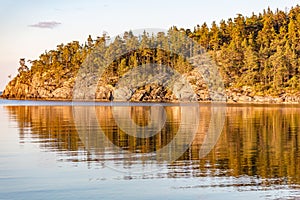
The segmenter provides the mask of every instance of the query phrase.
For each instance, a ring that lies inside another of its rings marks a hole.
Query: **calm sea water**
[[[197,108],[190,105],[162,104],[136,104],[86,103],[31,101],[16,101],[0,100],[0,199],[159,199],[300,199],[300,106],[284,105],[229,105],[223,106],[207,104],[199,104]]]

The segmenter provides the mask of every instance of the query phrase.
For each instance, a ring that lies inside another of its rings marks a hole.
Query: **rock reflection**
[[[205,158],[199,159],[199,152],[209,125],[211,113],[210,104],[202,106],[196,134],[190,146],[178,160],[168,165],[168,170],[165,175],[169,177],[212,176],[216,177],[229,176],[245,176],[265,178],[273,180],[272,184],[300,184],[300,108],[288,106],[227,106],[226,122],[221,136],[213,150]],[[114,108],[109,106],[99,106],[95,108],[97,119],[81,127],[89,129],[84,130],[85,136],[80,135],[74,123],[72,106],[7,106],[10,117],[18,123],[21,142],[37,142],[40,147],[49,151],[58,151],[63,153],[64,160],[77,161],[97,162],[112,159],[118,162],[124,158],[124,151],[129,152],[134,156],[130,165],[134,165],[136,161],[143,159],[141,153],[154,153],[171,142],[179,128],[181,120],[180,109],[175,106],[165,106],[166,123],[158,133],[149,137],[136,137],[127,134],[119,128],[113,117]],[[144,106],[135,106],[130,108],[132,120],[140,127],[147,126],[151,128],[151,108]],[[100,127],[106,136],[107,142],[111,142],[120,149],[107,148],[108,143],[100,148],[96,148],[102,138],[92,133]],[[185,144],[183,136],[180,141]],[[89,133],[93,137],[86,137]],[[82,142],[82,138],[88,139]],[[86,115],[81,117],[90,117]]]

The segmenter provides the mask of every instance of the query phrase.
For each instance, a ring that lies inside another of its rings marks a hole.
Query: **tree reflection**
[[[264,178],[278,178],[287,183],[300,183],[300,108],[288,106],[228,106],[225,125],[221,137],[213,150],[205,158],[199,159],[199,151],[208,128],[211,111],[209,104],[201,107],[200,125],[190,148],[175,162],[167,166],[175,170],[168,175],[177,177],[184,176],[239,176],[246,175]],[[71,106],[7,106],[10,117],[18,123],[21,142],[37,142],[41,148],[50,151],[63,152],[66,156],[70,156],[70,161],[81,161],[96,162],[100,160],[105,161],[105,156],[96,157],[91,154],[103,155],[107,153],[104,147],[102,153],[89,148],[81,139],[75,127]],[[181,121],[178,106],[166,106],[165,110],[167,118],[164,127],[154,136],[142,138],[132,136],[119,129],[113,117],[113,107],[107,106],[100,106],[95,109],[97,116],[97,122],[109,140],[123,151],[128,151],[135,155],[145,153],[154,152],[168,144],[174,137]],[[132,120],[141,127],[149,125],[150,121],[150,107],[142,106],[130,107]],[[100,138],[89,137],[88,145],[95,146]],[[95,127],[92,123],[87,133],[92,133]]]

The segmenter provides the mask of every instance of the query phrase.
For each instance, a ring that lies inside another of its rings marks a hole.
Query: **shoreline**
[[[95,100],[75,100],[71,99],[51,98],[7,98],[0,96],[0,100],[15,101],[20,101],[41,102],[59,102],[72,103],[70,102],[77,103],[105,103],[103,104],[109,103],[113,103],[118,104],[118,103],[122,104],[126,103],[137,104],[160,104],[158,103],[165,104],[175,105],[184,104],[198,103],[209,104],[213,104],[218,105],[216,104],[236,105],[245,105],[243,106],[250,105],[260,105],[264,106],[264,105],[268,106],[275,105],[273,106],[280,105],[299,105],[300,107],[300,102],[259,102],[251,101],[253,102],[241,101],[234,102],[232,101],[228,101],[224,102],[220,101],[188,101],[184,102],[174,101],[119,101]]]

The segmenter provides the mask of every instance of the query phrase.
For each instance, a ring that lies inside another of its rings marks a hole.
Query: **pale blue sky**
[[[210,0],[206,1],[196,0],[175,0],[171,1],[155,0],[148,1],[138,0],[81,0],[25,0],[0,0],[0,74],[0,92],[9,81],[8,74],[16,75],[17,71],[19,58],[24,57],[27,59],[37,59],[40,54],[47,50],[55,49],[57,44],[63,43],[67,43],[74,40],[84,43],[89,34],[95,37],[101,35],[105,31],[112,36],[131,29],[154,28],[160,28],[167,29],[173,25],[186,28],[191,28],[206,21],[209,25],[213,21],[219,22],[222,19],[234,18],[238,12],[248,17],[252,12],[258,13],[269,6],[273,11],[277,8],[284,10],[300,3],[300,1],[285,0],[281,1],[277,0],[253,0],[249,1],[225,0]],[[54,22],[62,23],[52,29],[32,27],[40,22]]]

